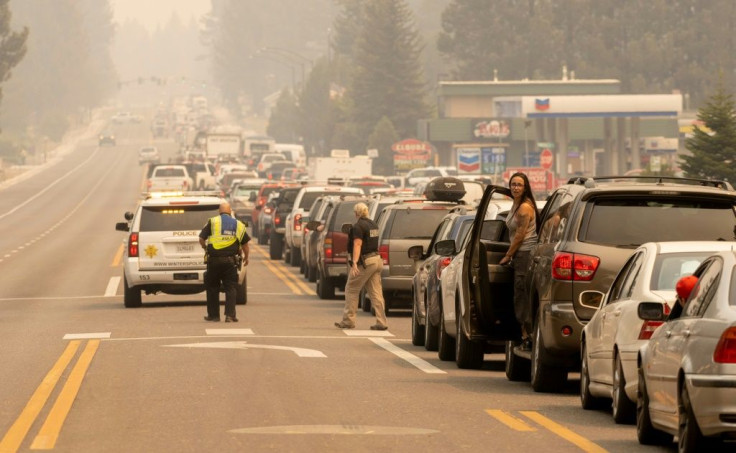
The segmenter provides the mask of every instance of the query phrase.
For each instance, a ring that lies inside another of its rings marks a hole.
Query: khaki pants
[[[375,311],[376,321],[378,325],[386,326],[387,322],[385,314],[385,303],[383,298],[381,280],[381,273],[383,265],[383,261],[380,255],[376,255],[365,259],[365,268],[358,264],[358,276],[353,276],[349,274],[345,289],[345,304],[343,318],[342,322],[348,325],[355,326],[359,297],[361,289],[365,286],[366,292],[370,298],[372,307]]]

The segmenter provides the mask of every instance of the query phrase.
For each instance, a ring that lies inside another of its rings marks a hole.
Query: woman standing
[[[510,263],[514,270],[514,309],[516,318],[522,329],[522,343],[519,348],[527,351],[531,350],[531,341],[530,334],[533,327],[530,301],[525,280],[529,267],[532,247],[537,241],[537,227],[538,217],[535,200],[527,176],[523,173],[517,172],[512,175],[509,181],[509,185],[513,199],[513,205],[506,219],[511,244],[500,264]]]

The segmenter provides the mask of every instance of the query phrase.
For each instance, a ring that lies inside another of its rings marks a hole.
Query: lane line
[[[117,267],[121,265],[121,263],[124,251],[124,245],[125,244],[121,243],[116,253],[110,266],[113,267]]]
[[[54,448],[64,422],[78,393],[82,382],[100,343],[99,339],[89,340],[79,358],[47,417],[38,434],[31,445],[31,449],[41,449],[45,450]]]
[[[34,297],[0,298],[0,302],[7,301],[20,301],[31,300],[35,301],[48,300],[63,300],[86,299],[98,299],[104,297],[103,295],[92,295],[90,296],[58,296]],[[249,290],[248,294],[251,295],[278,296],[289,296],[294,294],[291,292],[250,292]],[[115,295],[115,297],[122,297],[122,295]]]
[[[306,284],[303,280],[289,271],[285,264],[281,262],[272,261],[269,254],[268,254],[260,247],[255,247],[258,253],[266,259],[264,262],[268,265],[278,268],[283,274],[287,278],[291,279],[304,293],[311,295],[316,295],[316,291],[311,287]]]
[[[115,277],[111,277],[109,281],[103,297],[111,297],[116,295],[117,294],[117,290],[119,286],[121,278],[120,276],[113,276]]]
[[[109,339],[111,335],[111,332],[100,332],[98,333],[83,333],[65,334],[63,338],[64,340],[75,339]]]
[[[522,420],[509,414],[506,412],[501,410],[497,410],[487,409],[485,412],[510,428],[517,431],[528,432],[536,431],[536,428],[529,425]]]
[[[286,277],[283,273],[267,260],[263,262],[269,270],[273,273],[281,280],[291,289],[294,294],[299,295],[303,294],[300,289],[291,282],[291,280]]]
[[[206,335],[254,335],[252,329],[246,328],[244,329],[205,329]]]
[[[396,346],[387,340],[382,338],[369,338],[372,342],[402,359],[426,373],[431,374],[446,374],[446,372],[434,366],[420,358]]]
[[[63,372],[67,367],[71,361],[80,345],[80,341],[71,341],[67,346],[60,357],[37,388],[27,404],[17,419],[7,432],[0,443],[0,452],[7,453],[13,453],[17,451],[35,420],[42,409],[59,380]]]
[[[577,434],[565,427],[557,423],[535,411],[520,411],[521,414],[529,418],[553,433],[577,446],[584,451],[591,453],[607,453],[607,450],[606,450],[589,440]]]

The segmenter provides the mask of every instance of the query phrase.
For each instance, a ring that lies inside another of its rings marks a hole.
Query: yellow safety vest
[[[222,217],[218,215],[218,216],[210,218],[211,235],[208,239],[208,243],[213,246],[214,249],[219,250],[226,248],[238,241],[242,240],[246,230],[245,224],[231,217],[227,217],[223,225]]]

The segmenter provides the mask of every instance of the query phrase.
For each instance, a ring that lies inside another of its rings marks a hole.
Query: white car
[[[130,232],[124,242],[124,307],[140,307],[142,303],[142,293],[153,294],[160,292],[168,294],[194,294],[204,291],[204,274],[206,267],[203,251],[199,243],[199,234],[209,218],[217,216],[220,204],[225,200],[217,196],[176,194],[161,194],[156,196],[150,195],[139,204],[135,212],[127,212],[125,216],[126,222],[116,223],[116,230]],[[247,303],[247,281],[246,268],[241,266],[238,276],[236,303],[241,305]]]
[[[584,328],[581,339],[581,366],[580,395],[582,407],[586,409],[601,407],[602,399],[612,399],[612,412],[615,423],[633,423],[635,415],[637,386],[637,354],[641,346],[646,343],[661,321],[645,321],[638,317],[639,302],[657,302],[671,307],[676,298],[675,285],[681,276],[691,274],[705,258],[718,251],[731,250],[732,243],[720,241],[673,242],[646,243],[636,249],[613,281],[599,308]]]
[[[736,436],[736,246],[730,251],[717,253],[706,259],[694,273],[698,279],[679,317],[668,319],[654,333],[648,343],[641,348],[638,359],[639,367],[637,411],[637,434],[640,444],[668,443],[677,434],[680,452],[713,451],[711,443]],[[661,319],[663,315],[661,304],[640,303],[640,314],[646,319]]]
[[[455,176],[459,175],[455,167],[425,167],[411,170],[405,175],[405,180],[406,186],[412,187],[420,182],[428,182],[437,177]]]
[[[156,146],[146,146],[140,148],[138,153],[139,163],[141,165],[145,163],[156,164],[160,163],[160,155]]]

